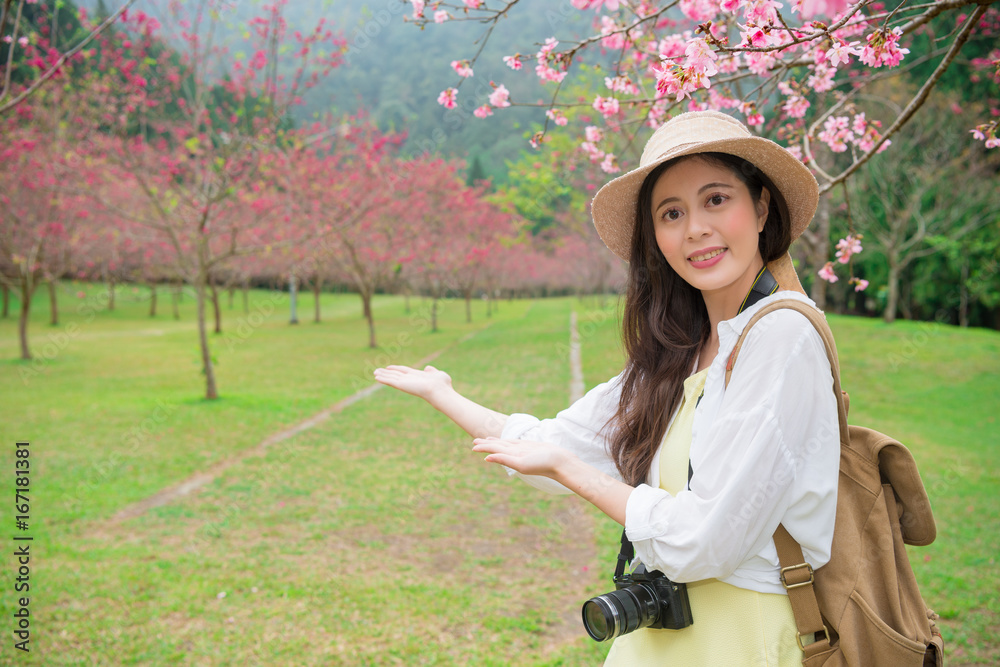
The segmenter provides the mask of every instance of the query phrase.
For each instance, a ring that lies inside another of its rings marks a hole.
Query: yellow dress
[[[604,664],[607,667],[636,667],[663,665],[691,667],[740,666],[795,667],[801,665],[802,653],[797,644],[794,617],[787,595],[759,592],[741,588],[713,579],[687,583],[693,624],[680,630],[644,628],[616,638]],[[694,410],[698,398],[702,393],[708,368],[687,378],[684,384],[684,395],[678,414],[665,435],[660,452],[660,487],[675,495],[686,487]]]

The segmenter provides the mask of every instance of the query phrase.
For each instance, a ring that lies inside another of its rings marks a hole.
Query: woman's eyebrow
[[[701,194],[707,190],[718,187],[731,188],[736,187],[731,184],[716,182],[712,182],[703,186],[699,189],[697,194]],[[665,204],[674,201],[679,201],[679,197],[669,197],[664,199],[655,207],[654,211],[658,210]]]

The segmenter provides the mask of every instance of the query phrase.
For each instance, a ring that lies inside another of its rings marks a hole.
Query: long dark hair
[[[681,401],[684,380],[690,373],[699,350],[709,337],[709,319],[701,292],[682,279],[671,268],[657,245],[651,208],[652,190],[661,173],[683,160],[697,157],[729,170],[746,185],[756,206],[764,186],[770,193],[768,217],[757,242],[765,264],[783,255],[790,245],[790,224],[786,206],[781,194],[767,176],[745,159],[729,154],[710,152],[668,160],[649,172],[641,187],[632,242],[622,329],[623,343],[627,358],[617,411],[608,423],[615,426],[610,442],[610,452],[623,479],[633,487],[645,481],[653,458],[661,443],[669,419]]]

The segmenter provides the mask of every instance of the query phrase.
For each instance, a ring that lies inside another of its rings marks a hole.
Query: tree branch
[[[89,35],[77,46],[63,54],[58,61],[18,96],[0,107],[0,115],[2,115],[32,95],[46,81],[55,75],[66,61],[73,56],[89,43],[108,27],[133,4],[136,0],[129,0],[114,14],[110,16],[93,32]],[[9,89],[9,80],[12,67],[12,58],[9,56],[7,66],[7,79],[4,89],[0,95],[0,100],[7,96]]]

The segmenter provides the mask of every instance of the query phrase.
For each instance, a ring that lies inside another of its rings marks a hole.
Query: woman
[[[627,359],[623,373],[598,386],[551,420],[523,414],[501,415],[457,395],[447,374],[429,366],[421,371],[397,365],[374,371],[376,380],[426,399],[475,437],[473,449],[539,488],[576,493],[623,525],[641,563],[687,585],[694,624],[678,630],[644,628],[616,638],[605,665],[797,665],[802,658],[791,608],[779,577],[779,562],[771,537],[780,522],[799,543],[813,569],[829,561],[835,514],[840,434],[830,366],[821,338],[805,317],[787,309],[768,314],[749,331],[726,387],[727,360],[748,319],[764,304],[784,297],[806,301],[786,249],[809,223],[819,198],[816,180],[796,158],[775,143],[752,135],[741,123],[717,111],[683,113],[658,128],[646,145],[638,168],[604,185],[591,203],[595,226],[607,246],[630,264],[622,331]]]

